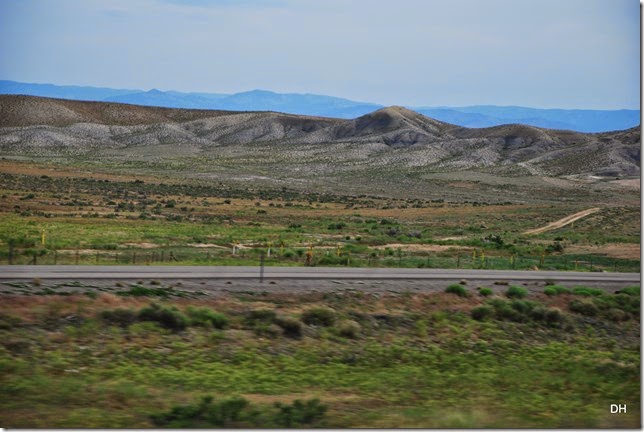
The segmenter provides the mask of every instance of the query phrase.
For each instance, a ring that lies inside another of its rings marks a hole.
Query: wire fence
[[[601,256],[549,255],[491,255],[477,256],[470,254],[417,254],[398,251],[398,253],[353,253],[345,251],[307,249],[269,250],[262,248],[250,248],[234,251],[218,249],[214,250],[207,250],[187,248],[157,248],[153,250],[139,249],[112,250],[72,249],[55,250],[49,249],[26,249],[10,248],[0,254],[0,263],[12,265],[196,265],[258,265],[262,255],[266,266],[306,266],[387,267],[416,268],[534,270],[542,269],[555,270],[584,271],[640,272],[640,260],[625,260]]]

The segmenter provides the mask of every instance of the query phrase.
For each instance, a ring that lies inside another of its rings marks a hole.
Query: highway
[[[621,273],[542,271],[481,270],[463,269],[410,269],[388,268],[345,268],[323,267],[280,267],[266,266],[264,270],[264,279],[295,280],[353,279],[368,280],[458,280],[462,279],[522,281],[541,280],[555,280],[559,282],[579,283],[590,282],[631,283],[635,284],[640,282],[640,273]],[[30,279],[34,278],[49,279],[104,279],[108,280],[153,278],[158,279],[260,279],[260,266],[95,266],[59,265],[55,266],[39,265],[2,265],[0,269],[0,280]]]

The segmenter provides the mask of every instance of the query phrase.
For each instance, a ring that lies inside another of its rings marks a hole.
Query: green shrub
[[[493,307],[486,305],[482,305],[476,307],[471,310],[471,314],[472,318],[478,321],[483,321],[493,317],[495,313],[495,311]]]
[[[569,307],[570,310],[577,313],[588,316],[595,316],[599,311],[598,307],[591,301],[585,300],[574,300],[570,302]]]
[[[493,299],[488,301],[488,304],[494,308],[495,312],[496,318],[504,320],[508,320],[518,322],[522,322],[526,321],[529,317],[523,314],[513,307],[510,302],[500,299]]]
[[[292,405],[287,405],[279,403],[274,404],[278,411],[274,416],[274,423],[279,427],[286,428],[290,428],[306,426],[312,426],[318,423],[323,419],[327,409],[326,406],[322,405],[318,399],[314,399],[307,401],[295,400]]]
[[[245,314],[244,321],[247,325],[253,326],[259,324],[272,324],[276,317],[275,311],[267,309],[258,309],[250,311]]]
[[[558,325],[563,322],[565,317],[561,310],[557,308],[548,308],[545,315],[544,320],[546,323],[552,326]]]
[[[609,320],[616,322],[626,321],[630,318],[629,314],[620,309],[616,308],[612,308],[607,311],[606,315]]]
[[[137,320],[137,316],[136,312],[130,309],[117,308],[113,310],[105,310],[100,313],[100,317],[106,322],[110,324],[117,325],[122,327],[126,327],[136,322]]]
[[[177,331],[179,330],[183,330],[187,327],[188,321],[185,315],[184,315],[174,307],[170,308],[160,306],[154,303],[149,306],[141,310],[138,315],[138,319],[142,321],[150,321],[155,322],[165,328]]]
[[[487,297],[493,294],[493,290],[492,289],[487,287],[484,287],[479,290],[479,294],[482,296]]]
[[[531,310],[529,314],[532,319],[536,321],[545,321],[548,310],[546,307],[540,305],[535,307]]]
[[[610,296],[599,296],[592,299],[593,303],[602,311],[608,311],[613,308],[621,310],[631,315],[636,318],[640,316],[640,297],[638,297],[622,293],[621,293]]]
[[[465,287],[459,284],[450,284],[445,290],[446,293],[449,293],[457,295],[460,297],[467,297],[469,294]]]
[[[528,292],[525,288],[517,286],[510,286],[506,292],[506,296],[509,298],[522,298],[526,296]]]
[[[197,404],[175,406],[168,412],[150,415],[150,418],[155,426],[165,428],[249,428],[253,427],[274,428],[300,428],[316,426],[320,426],[327,409],[317,398],[307,401],[296,400],[291,404],[274,403],[272,408],[267,408],[260,410],[251,406],[247,399],[240,397],[234,397],[214,403],[212,396],[205,396]]]
[[[532,310],[538,305],[534,302],[523,300],[521,300],[513,299],[510,304],[512,308],[516,310],[518,312],[524,315],[529,315]]]
[[[150,416],[155,426],[167,428],[196,428],[219,427],[228,427],[233,426],[244,418],[243,411],[250,405],[246,399],[239,397],[230,398],[214,404],[211,396],[205,396],[198,404],[192,405],[175,406],[168,412]]]
[[[570,289],[560,285],[549,285],[551,286],[547,286],[544,290],[544,294],[551,296],[553,295],[566,294],[571,294],[572,292]]]
[[[591,288],[580,286],[572,288],[572,293],[576,295],[589,296],[599,296],[604,294],[604,291],[600,289]]]
[[[350,320],[345,320],[338,323],[337,327],[337,331],[340,336],[347,338],[354,339],[358,337],[362,330],[361,326],[356,321]]]
[[[213,311],[211,309],[204,307],[194,307],[190,306],[185,310],[190,320],[190,324],[200,326],[211,326],[218,329],[223,329],[227,327],[229,322],[228,318],[224,314]]]
[[[288,337],[297,338],[301,337],[302,333],[302,325],[300,321],[294,318],[290,317],[277,317],[275,320],[275,324],[279,326],[282,330],[284,335]]]
[[[620,294],[621,293],[632,296],[641,296],[641,290],[640,286],[633,286],[631,287],[627,287],[620,290]]]
[[[308,325],[312,325],[329,327],[333,325],[335,321],[335,313],[332,309],[324,307],[319,308],[314,308],[307,310],[303,312],[301,318],[304,323]]]

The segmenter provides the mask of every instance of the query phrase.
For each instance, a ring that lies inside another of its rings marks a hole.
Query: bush
[[[244,319],[245,323],[252,326],[259,324],[272,324],[276,317],[276,313],[272,310],[266,309],[258,309],[247,312]]]
[[[165,328],[177,331],[179,330],[183,330],[187,327],[188,319],[179,311],[175,307],[169,308],[160,306],[154,303],[149,306],[141,310],[138,315],[138,319],[142,321],[150,321],[155,322]]]
[[[460,297],[466,297],[469,295],[466,289],[462,285],[458,284],[450,284],[445,290],[446,293],[456,294]]]
[[[487,302],[494,308],[496,317],[499,319],[508,320],[518,322],[522,322],[527,321],[528,317],[524,315],[513,307],[510,302],[500,299],[493,299]]]
[[[185,311],[190,319],[190,325],[207,326],[211,326],[218,329],[223,329],[227,327],[229,322],[228,318],[223,314],[211,310],[211,309],[204,307],[197,308],[189,306]]]
[[[552,325],[557,325],[563,322],[565,317],[561,310],[557,308],[548,308],[545,315],[544,320],[547,324]]]
[[[235,397],[224,400],[218,403],[213,403],[212,397],[206,396],[197,404],[193,405],[175,406],[168,412],[150,416],[152,421],[156,426],[168,428],[195,428],[222,427],[233,426],[239,421],[243,419],[243,411],[250,405],[246,399],[239,397]]]
[[[494,308],[490,306],[486,305],[482,305],[476,307],[471,310],[471,314],[472,318],[478,321],[483,321],[493,317],[495,312]]]
[[[525,288],[517,286],[510,286],[506,292],[506,296],[509,298],[522,298],[526,296],[528,292]]]
[[[604,291],[600,289],[591,288],[580,286],[573,288],[572,293],[576,295],[589,296],[599,296],[604,294]]]
[[[274,421],[278,427],[287,428],[306,426],[311,426],[319,422],[323,419],[327,409],[326,406],[322,405],[318,399],[314,399],[307,401],[295,400],[292,405],[286,405],[279,403],[274,404],[278,410],[274,417]]]
[[[274,403],[273,408],[261,411],[251,406],[246,398],[234,397],[217,402],[213,402],[213,397],[205,396],[197,404],[175,406],[168,412],[151,415],[150,418],[155,426],[166,428],[240,428],[263,427],[300,428],[318,425],[323,419],[327,409],[317,398],[307,401],[296,400],[291,404]]]
[[[136,312],[130,309],[119,308],[112,310],[105,310],[100,313],[100,317],[106,322],[110,324],[117,325],[122,327],[126,327],[136,322],[137,318]]]
[[[641,296],[641,290],[639,286],[631,286],[633,287],[629,287],[621,289],[620,292],[621,293],[631,296]]]
[[[544,294],[549,295],[549,296],[556,295],[557,293],[556,289],[555,289],[551,286],[549,286],[544,289]]]
[[[305,324],[310,325],[323,326],[328,327],[333,325],[335,321],[335,313],[332,309],[328,308],[314,308],[306,311],[302,313],[301,319]]]
[[[571,294],[572,292],[570,289],[560,285],[553,285],[555,284],[548,286],[544,289],[544,294],[551,296],[553,295],[566,294]]]
[[[358,337],[362,330],[361,326],[356,321],[350,320],[344,320],[337,325],[337,331],[340,336],[347,338],[354,339]]]
[[[510,304],[512,308],[523,315],[529,315],[530,313],[537,305],[536,303],[529,301],[521,300],[513,299]]]
[[[290,317],[277,317],[275,320],[275,324],[281,328],[284,335],[288,337],[297,338],[301,337],[302,333],[302,325],[300,321],[294,318]]]
[[[572,300],[569,305],[569,309],[574,312],[579,313],[583,315],[589,316],[593,316],[597,315],[598,311],[599,311],[597,307],[593,302],[585,300]]]
[[[630,318],[629,314],[620,309],[616,308],[612,308],[607,311],[606,315],[609,320],[616,322],[626,321]]]
[[[493,290],[490,288],[484,287],[479,290],[479,294],[482,296],[487,297],[493,294]]]

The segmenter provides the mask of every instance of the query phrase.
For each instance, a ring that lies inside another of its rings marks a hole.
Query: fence
[[[318,266],[382,267],[468,269],[505,269],[528,270],[540,269],[586,271],[640,272],[640,262],[635,260],[615,259],[601,256],[551,255],[532,256],[528,255],[475,257],[469,254],[456,255],[396,253],[353,253],[342,251],[314,249],[311,264]],[[174,264],[209,265],[257,265],[262,254],[266,254],[266,250],[262,248],[236,250],[235,254],[221,249],[205,251],[197,248],[175,248],[104,250],[78,249],[74,250],[29,249],[25,250],[12,248],[0,253],[0,262],[16,265],[168,265]],[[306,248],[298,248],[287,252],[276,250],[269,256],[265,256],[265,265],[303,266],[307,263]]]

